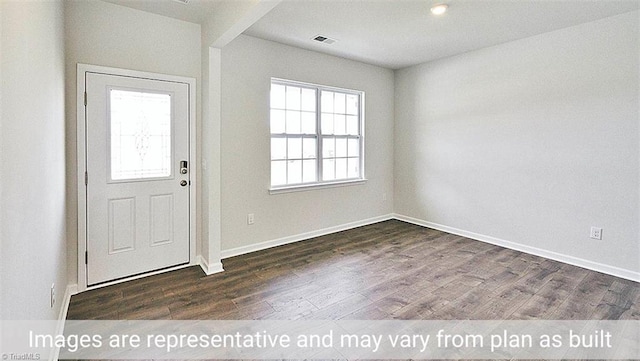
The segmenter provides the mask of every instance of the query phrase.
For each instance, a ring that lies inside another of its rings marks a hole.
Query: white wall
[[[202,25],[202,119],[202,189],[201,205],[202,213],[202,264],[208,274],[221,271],[222,267],[220,250],[221,244],[221,230],[220,147],[221,139],[220,135],[221,113],[220,105],[221,97],[221,49],[279,3],[282,0],[253,0],[249,1],[220,2],[211,16]]]
[[[421,220],[552,252],[586,265],[640,279],[639,188],[639,12],[632,12],[397,71],[395,85],[395,212]],[[588,238],[591,225],[604,228],[602,242]]]
[[[2,77],[0,163],[2,178],[0,187],[1,221],[0,235],[2,260],[0,264],[1,319],[58,319],[67,282],[65,220],[65,125],[63,4],[59,1],[26,2],[18,1],[1,1],[1,69]],[[52,283],[56,284],[57,300],[55,308],[50,308],[49,296]]]
[[[82,63],[197,78],[197,115],[198,143],[200,139],[200,127],[201,40],[200,25],[186,22],[99,1],[65,1],[66,64],[67,76],[66,80],[67,104],[67,159],[68,199],[69,278],[72,283],[77,279],[77,199],[76,108],[76,63]],[[198,219],[198,229],[202,225]]]
[[[227,251],[235,248],[341,225],[391,213],[393,201],[393,71],[352,61],[300,49],[246,36],[240,36],[222,49],[221,114],[221,225],[222,251]],[[365,91],[365,148],[365,170],[368,182],[363,185],[272,195],[268,192],[270,180],[269,93],[271,76],[281,78]],[[255,213],[255,224],[248,227],[246,219],[248,213]],[[383,193],[387,193],[387,201],[382,200]]]
[[[202,263],[207,274],[222,271],[220,251],[221,242],[220,237],[220,126],[220,49],[209,47],[203,35],[202,69],[203,73],[202,92],[202,112],[203,116],[202,129],[202,193],[201,201],[202,219],[202,248],[201,253]]]

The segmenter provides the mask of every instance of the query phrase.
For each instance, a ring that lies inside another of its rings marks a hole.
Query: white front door
[[[86,190],[87,282],[89,286],[173,266],[190,263],[190,171],[191,163],[189,147],[189,83],[147,79],[125,76],[85,72],[86,107]]]

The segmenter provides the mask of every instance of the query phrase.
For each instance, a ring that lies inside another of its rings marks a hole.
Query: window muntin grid
[[[271,188],[276,189],[304,185],[311,185],[343,182],[363,179],[362,164],[363,135],[362,92],[341,89],[276,79],[272,79],[271,86],[270,110],[271,150]]]

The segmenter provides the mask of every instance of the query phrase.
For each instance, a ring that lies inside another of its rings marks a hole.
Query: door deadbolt
[[[181,162],[180,160],[180,173],[183,174],[187,174],[188,172],[188,162],[186,160],[182,160]]]
[[[185,186],[189,183],[185,180],[181,180],[180,183],[180,185],[184,187]]]

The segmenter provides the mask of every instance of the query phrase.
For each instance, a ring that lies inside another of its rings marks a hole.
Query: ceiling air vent
[[[318,35],[314,37],[313,36],[312,40],[322,43],[327,44],[332,44],[336,42],[337,40],[320,35]]]

